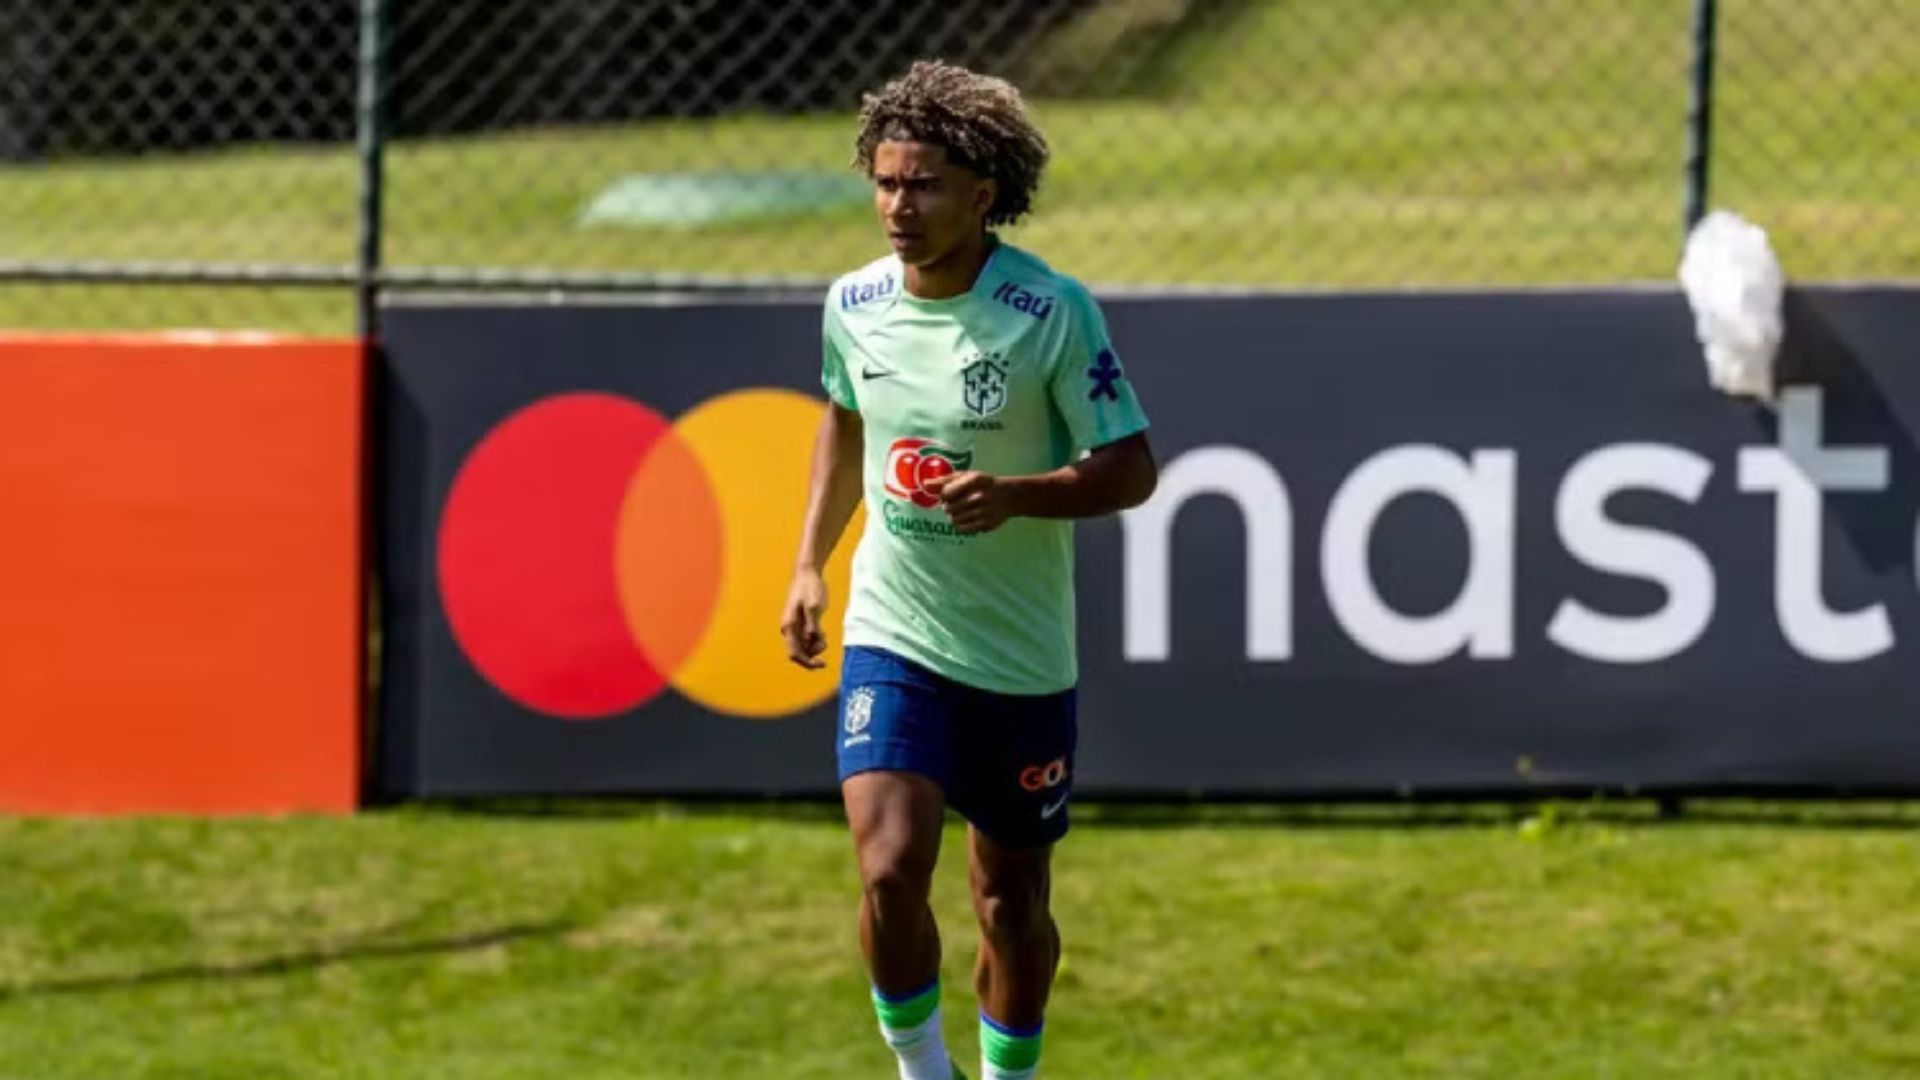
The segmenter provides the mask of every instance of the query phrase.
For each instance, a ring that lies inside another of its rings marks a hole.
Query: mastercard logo
[[[837,649],[827,670],[808,672],[788,662],[777,628],[801,528],[813,438],[824,402],[790,390],[753,388],[713,397],[672,421],[633,399],[595,391],[548,396],[510,415],[486,434],[459,468],[438,522],[436,567],[441,602],[456,642],[474,669],[503,694],[529,710],[560,718],[588,721],[628,712],[671,690],[717,713],[769,719],[807,710],[837,690]],[[830,640],[838,642],[852,546],[861,524],[857,516],[828,566]]]

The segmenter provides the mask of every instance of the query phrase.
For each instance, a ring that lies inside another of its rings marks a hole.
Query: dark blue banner
[[[1592,790],[1920,790],[1920,594],[1914,569],[1920,484],[1913,433],[1920,424],[1920,294],[1896,290],[1819,290],[1791,296],[1783,396],[1771,409],[1710,391],[1685,302],[1670,293],[1459,294],[1110,301],[1105,305],[1118,349],[1152,419],[1161,489],[1142,509],[1080,527],[1081,793],[1290,796],[1496,793]],[[809,793],[831,791],[833,722],[826,684],[784,671],[774,630],[818,401],[818,310],[810,304],[624,308],[395,308],[388,312],[386,784],[401,795],[534,792]]]

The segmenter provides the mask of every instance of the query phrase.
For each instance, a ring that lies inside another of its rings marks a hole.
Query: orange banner
[[[0,810],[35,813],[349,811],[357,804],[363,648],[361,530],[363,349],[356,341],[291,341],[242,334],[138,337],[0,337],[0,764]]]

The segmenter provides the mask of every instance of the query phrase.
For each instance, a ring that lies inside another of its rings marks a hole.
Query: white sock
[[[936,1006],[931,1014],[919,1024],[904,1028],[893,1028],[881,1023],[880,1028],[883,1038],[898,1057],[901,1080],[952,1080],[953,1068],[950,1056],[944,1042],[940,1009]]]
[[[982,1080],[1033,1080],[1038,1074],[1038,1065],[1031,1068],[1016,1070],[1009,1070],[996,1067],[986,1061],[983,1055],[982,1066]]]

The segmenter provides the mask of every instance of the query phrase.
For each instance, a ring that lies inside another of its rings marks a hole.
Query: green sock
[[[942,1038],[940,1010],[940,983],[936,981],[925,989],[900,996],[886,995],[875,987],[872,997],[883,1037],[899,1059],[903,1080],[952,1080],[952,1066]]]
[[[878,988],[874,988],[872,994],[876,1014],[883,1026],[894,1029],[906,1029],[919,1027],[938,1008],[940,999],[940,985],[937,981],[922,990],[898,997],[883,994]]]
[[[981,1015],[982,1080],[1029,1080],[1036,1075],[1042,1047],[1042,1023],[1025,1029],[1014,1029],[996,1022],[983,1011]]]

